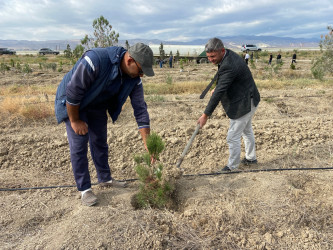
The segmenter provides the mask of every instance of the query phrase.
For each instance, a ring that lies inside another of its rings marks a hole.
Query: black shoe
[[[256,159],[254,160],[249,160],[245,158],[241,161],[241,163],[246,165],[257,164],[257,160]]]
[[[226,166],[220,170],[222,171],[220,172],[229,172],[232,170],[227,166]]]

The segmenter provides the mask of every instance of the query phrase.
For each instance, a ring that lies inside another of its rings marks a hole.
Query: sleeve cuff
[[[138,129],[145,128],[150,128],[150,124],[140,123],[138,123]]]

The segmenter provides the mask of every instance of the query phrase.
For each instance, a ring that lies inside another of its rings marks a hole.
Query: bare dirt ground
[[[333,213],[333,170],[315,170],[320,167],[332,167],[333,157],[333,87],[291,88],[279,90],[259,89],[262,99],[253,121],[253,125],[256,137],[258,166],[240,166],[240,170],[265,169],[282,169],[287,171],[242,172],[233,174],[209,175],[197,175],[217,172],[227,163],[228,153],[226,139],[228,121],[219,105],[212,117],[196,137],[182,164],[185,176],[177,179],[177,210],[134,210],[130,203],[131,197],[138,189],[138,181],[131,181],[127,189],[106,189],[94,184],[93,189],[100,201],[96,207],[82,207],[76,187],[6,191],[0,191],[0,249],[333,249]],[[69,185],[74,185],[64,124],[57,125],[54,118],[29,124],[10,117],[2,117],[0,121],[0,189]],[[161,158],[167,174],[175,170],[176,163],[194,130],[198,119],[208,102],[209,96],[200,101],[198,94],[185,95],[166,95],[161,98],[147,98],[152,130],[161,135],[167,146]],[[112,175],[115,179],[128,180],[137,178],[134,168],[133,154],[144,152],[130,105],[126,104],[120,118],[115,124],[109,123],[108,136]],[[208,81],[215,69],[211,64],[180,72],[179,69],[155,68],[156,79],[143,78],[143,82],[165,82],[166,75],[171,75],[174,81]],[[9,84],[29,82],[30,84],[59,83],[64,73],[37,74],[28,78],[6,75],[0,78],[0,84]],[[90,158],[92,182],[97,183],[96,174]],[[308,168],[312,170],[285,170],[285,169]]]

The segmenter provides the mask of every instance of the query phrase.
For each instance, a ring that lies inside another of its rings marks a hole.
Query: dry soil
[[[315,168],[332,167],[333,155],[333,88],[305,87],[290,87],[278,90],[260,89],[262,100],[253,120],[253,127],[256,139],[258,166],[240,166],[240,173],[214,175],[227,163],[228,149],[226,138],[229,121],[219,105],[212,117],[196,137],[181,166],[185,175],[177,179],[177,208],[173,210],[134,210],[130,203],[131,197],[139,188],[132,154],[145,152],[138,133],[131,106],[127,102],[118,121],[108,125],[109,159],[113,177],[119,180],[129,180],[130,186],[125,189],[104,188],[94,185],[93,189],[99,200],[98,206],[82,207],[76,187],[0,191],[0,249],[333,249],[333,181],[333,169],[319,170]],[[66,185],[74,185],[64,124],[57,125],[54,118],[29,123],[7,116],[0,120],[0,188],[11,189]],[[177,172],[176,163],[196,127],[196,123],[210,97],[200,100],[198,94],[165,95],[147,99],[152,130],[158,133],[166,143],[161,159],[166,175],[172,175]],[[215,69],[213,65],[204,65],[180,72],[179,68],[155,68],[156,79],[143,78],[143,82],[165,82],[168,75],[175,81],[207,80]],[[64,73],[54,73],[50,72],[28,76],[7,73],[0,78],[0,84],[58,84]],[[91,180],[97,183],[96,174],[90,157]],[[249,170],[282,169],[274,171],[249,172]],[[294,170],[307,167],[307,170]]]

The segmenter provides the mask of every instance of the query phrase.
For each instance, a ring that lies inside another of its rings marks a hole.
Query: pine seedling
[[[164,208],[171,203],[171,196],[174,190],[173,186],[168,182],[163,180],[163,165],[157,161],[159,161],[159,157],[161,153],[164,149],[165,145],[160,136],[156,133],[152,132],[148,137],[146,141],[148,151],[149,152],[141,155],[135,155],[134,160],[137,165],[135,169],[139,177],[140,184],[140,188],[138,193],[133,196],[131,202],[133,206],[137,209],[142,208]],[[154,161],[150,161],[153,157]]]

